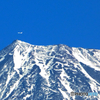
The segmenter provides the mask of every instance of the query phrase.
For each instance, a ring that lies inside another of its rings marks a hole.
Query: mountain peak
[[[23,43],[21,42],[27,43],[25,42],[17,39],[13,41],[12,44],[14,43],[14,44],[18,43],[16,44],[21,43]]]
[[[14,40],[12,43],[0,51],[0,55],[4,54],[2,55],[4,55],[10,52],[11,50],[12,52],[15,48],[18,49],[19,48],[20,49],[24,48],[23,49],[27,48],[32,44],[30,44],[26,42],[24,42],[20,40]]]

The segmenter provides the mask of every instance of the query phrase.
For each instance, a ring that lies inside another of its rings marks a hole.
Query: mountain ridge
[[[96,76],[100,76],[100,50],[92,49],[88,49],[71,47],[62,44],[56,45],[41,46],[36,45],[32,45],[28,43],[19,40],[15,40],[7,47],[1,51],[0,52],[0,100],[51,100],[57,100],[55,99],[62,100],[99,100],[100,98],[100,78]],[[99,96],[71,96],[70,94],[72,91],[77,92],[97,92]]]

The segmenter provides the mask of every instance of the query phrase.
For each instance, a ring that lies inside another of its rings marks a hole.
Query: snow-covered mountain
[[[2,50],[0,52],[0,100],[100,100],[100,50],[94,49],[89,49],[79,48],[69,47],[66,45],[61,44],[57,45],[40,46],[36,45],[32,45],[28,43],[18,40],[17,40]],[[84,96],[86,95],[80,96],[72,96],[70,93],[73,92],[95,92],[99,94],[96,96]]]

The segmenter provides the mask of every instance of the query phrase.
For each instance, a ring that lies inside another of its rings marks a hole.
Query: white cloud
[[[18,34],[22,34],[24,32],[18,32]]]

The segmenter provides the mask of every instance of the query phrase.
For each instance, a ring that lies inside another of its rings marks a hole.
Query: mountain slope
[[[100,98],[100,50],[92,49],[76,48],[72,47],[72,48],[62,44],[56,45],[40,46],[28,44],[28,43],[17,40],[11,44],[0,52],[0,100],[51,100],[99,100]],[[72,96],[69,94],[73,91],[74,92],[97,92],[99,96]]]

